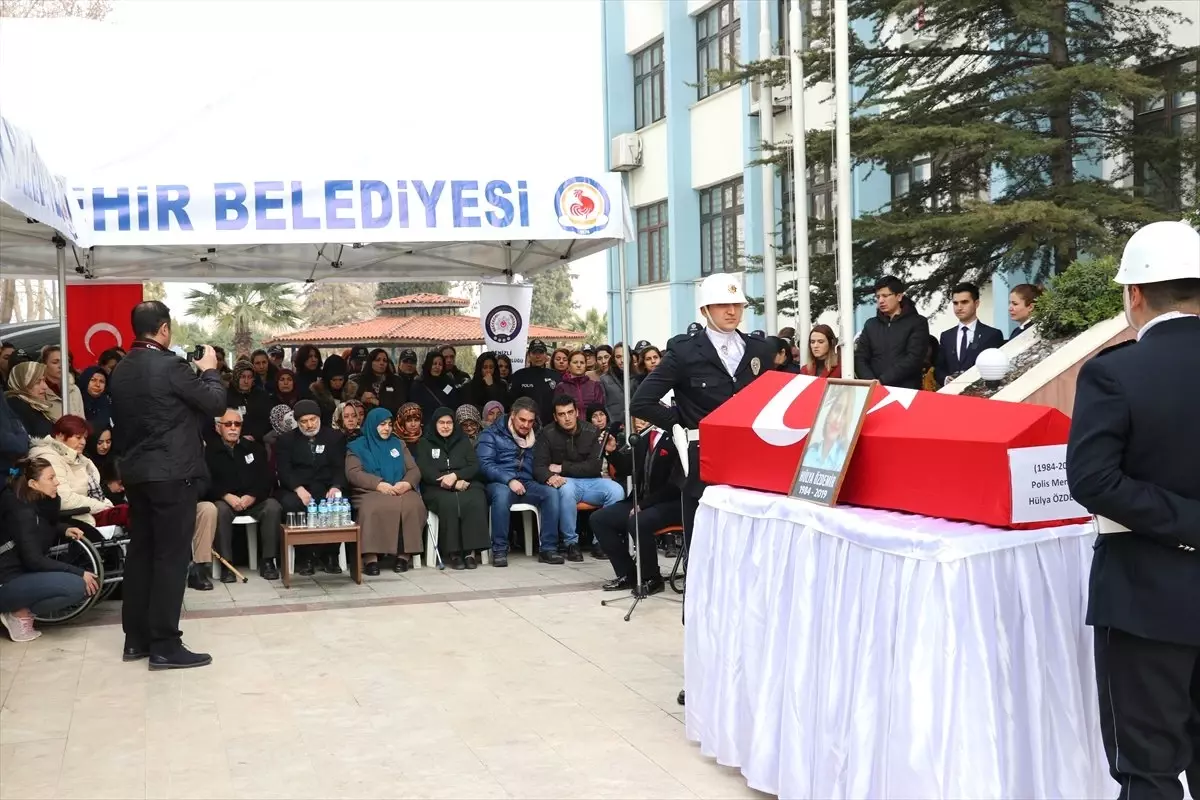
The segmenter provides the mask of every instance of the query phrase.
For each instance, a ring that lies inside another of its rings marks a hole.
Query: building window
[[[665,117],[665,84],[664,45],[661,39],[633,55],[634,71],[635,128],[640,129]]]
[[[793,219],[795,200],[793,172],[789,164],[784,164],[779,169],[781,188],[781,240],[779,244],[778,251],[782,256],[789,257],[793,254],[792,240],[794,235],[794,228]]]
[[[835,185],[830,164],[816,164],[808,167],[808,199],[810,223],[809,240],[809,256],[833,253],[836,198]]]
[[[716,273],[741,271],[740,256],[744,251],[744,199],[742,178],[708,188],[700,191],[701,276],[707,276]]]
[[[1161,138],[1164,134],[1180,144],[1197,136],[1197,94],[1195,90],[1197,60],[1172,62],[1155,68],[1150,73],[1162,78],[1164,91],[1160,94],[1142,101],[1137,109],[1135,124],[1137,133],[1150,139],[1159,138],[1159,142],[1149,142],[1135,155],[1134,186],[1148,198],[1170,212],[1180,211],[1188,198],[1194,198],[1198,175],[1187,175],[1182,168],[1182,154],[1173,146],[1170,152],[1164,153]]]
[[[636,209],[636,220],[638,235],[638,285],[645,285],[664,282],[668,280],[669,255],[667,233],[667,201],[664,201]]]
[[[727,73],[737,67],[740,48],[740,20],[737,0],[722,0],[696,16],[698,51],[698,99],[703,99],[731,85],[730,83],[709,83],[708,73],[711,69]]]
[[[826,11],[826,0],[802,0],[801,5],[807,10],[801,21],[802,39],[802,47],[807,50],[813,40],[812,29],[816,24],[823,24]],[[778,0],[778,18],[780,22],[780,39],[783,43],[782,54],[787,57],[791,56],[790,26],[791,0]]]
[[[934,159],[930,154],[916,158],[908,164],[890,169],[893,207],[897,209],[904,205],[901,201],[913,190],[937,177],[942,187],[920,199],[925,210],[958,211],[968,201],[988,201],[988,176],[985,168],[971,169],[970,165],[965,163],[954,164],[949,158]]]

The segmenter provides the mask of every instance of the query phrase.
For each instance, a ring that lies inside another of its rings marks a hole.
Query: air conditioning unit
[[[772,99],[776,114],[792,106],[792,85],[788,83],[781,86],[772,87]],[[750,88],[750,116],[758,116],[761,112],[761,88],[758,82],[753,81]]]
[[[642,166],[643,149],[640,135],[633,133],[621,133],[611,139],[610,162],[610,169],[619,172],[632,171]]]
[[[897,42],[901,45],[906,45],[913,49],[921,49],[937,41],[937,35],[927,22],[920,27],[903,27],[897,34]]]

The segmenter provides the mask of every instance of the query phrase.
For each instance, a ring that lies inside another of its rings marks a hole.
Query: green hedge
[[[1113,256],[1092,260],[1077,260],[1061,273],[1051,278],[1044,293],[1039,297],[1034,309],[1033,316],[1040,334],[1046,339],[1057,339],[1076,335],[1123,312],[1122,289],[1114,280],[1119,263]]]

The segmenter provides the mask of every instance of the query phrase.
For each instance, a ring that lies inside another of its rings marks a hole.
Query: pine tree
[[[891,273],[905,279],[917,296],[941,292],[963,279],[985,284],[997,272],[1017,271],[1038,281],[1084,255],[1097,256],[1116,251],[1132,230],[1154,220],[1180,217],[1179,199],[1200,156],[1196,135],[1177,137],[1164,126],[1158,130],[1137,129],[1132,109],[1163,92],[1196,91],[1196,72],[1180,77],[1151,76],[1137,70],[1186,55],[1195,59],[1200,47],[1184,52],[1168,44],[1167,27],[1185,21],[1178,13],[1134,0],[849,0],[850,18],[873,23],[872,44],[851,33],[851,72],[856,91],[851,128],[853,162],[883,171],[929,157],[931,174],[880,210],[866,210],[854,222],[854,271],[859,299],[867,297],[874,278]],[[833,252],[812,257],[814,316],[833,304]],[[761,75],[777,86],[787,80],[786,58],[751,63],[724,78],[747,80]],[[814,49],[804,53],[807,92],[833,78],[828,50]],[[1165,191],[1130,190],[1120,185],[1138,160],[1148,163]],[[806,132],[809,164],[829,164],[831,153],[829,130]],[[813,20],[807,38],[831,42],[828,17]],[[763,147],[763,160],[782,165],[790,143]],[[1097,179],[1101,159],[1123,166],[1108,180]],[[831,227],[810,219],[810,237],[831,236]],[[902,44],[898,33],[912,31],[921,19],[920,41]],[[794,296],[780,298],[780,309],[794,307]]]
[[[335,325],[371,319],[376,316],[375,305],[377,294],[376,286],[369,283],[345,283],[321,282],[308,285],[304,291],[301,314],[308,325],[313,327]]]
[[[561,264],[535,274],[530,281],[533,286],[531,305],[531,323],[546,326],[565,329],[570,325],[574,312],[577,307],[573,300],[573,288],[569,266],[565,264]]]

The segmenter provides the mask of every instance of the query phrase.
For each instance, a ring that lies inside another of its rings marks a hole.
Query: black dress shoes
[[[368,563],[363,566],[363,573],[367,576],[372,577],[376,577],[380,575],[380,569],[378,561],[374,561]]]
[[[454,570],[461,570],[465,569],[465,565],[460,554],[453,554],[450,558],[450,567]]]
[[[472,554],[467,554],[464,558],[464,562],[466,570],[473,570],[477,568],[477,562],[475,556]]]
[[[223,565],[221,567],[220,582],[225,583],[237,583],[237,578],[232,569]]]
[[[622,576],[613,579],[607,582],[602,585],[602,590],[607,592],[626,591],[631,588],[632,582],[626,576]]]
[[[635,592],[638,596],[644,598],[664,591],[665,585],[662,576],[653,576],[643,581],[640,587]]]
[[[280,576],[276,558],[269,558],[264,560],[260,573],[261,577],[266,580],[271,581],[278,580]]]
[[[208,577],[206,568],[208,565],[194,563],[189,566],[187,584],[189,588],[200,591],[212,591],[214,587],[211,581]]]
[[[343,570],[341,569],[337,555],[330,554],[324,557],[323,561],[322,570],[328,574],[342,574]]]
[[[193,653],[180,644],[176,651],[170,655],[151,655],[148,666],[149,670],[154,671],[172,669],[185,669],[205,666],[212,663],[212,656],[206,653]]]
[[[140,645],[131,644],[127,641],[123,649],[122,660],[125,662],[131,662],[140,660],[149,657],[150,653],[148,647]]]
[[[584,559],[582,553],[578,544],[571,544],[567,546],[566,560],[573,562],[582,562]]]
[[[554,550],[543,550],[539,552],[538,559],[540,563],[559,565],[565,564],[563,556]]]
[[[306,558],[298,560],[296,572],[297,575],[307,577],[315,575],[316,568],[312,559]]]
[[[610,560],[599,544],[593,544],[591,551],[591,555],[594,559],[601,560]]]
[[[410,567],[410,562],[405,556],[398,556],[394,567],[393,568],[393,572],[398,574],[407,572]]]

